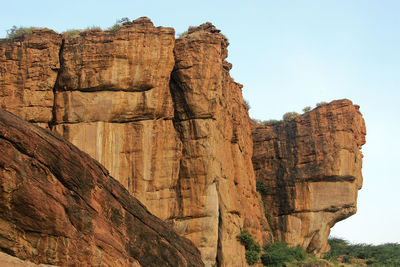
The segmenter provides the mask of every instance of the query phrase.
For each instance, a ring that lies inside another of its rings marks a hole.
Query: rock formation
[[[248,114],[241,95],[241,85],[235,83],[229,75],[231,65],[226,61],[228,41],[211,23],[192,29],[176,42],[172,28],[154,27],[149,19],[141,18],[126,24],[118,32],[94,31],[83,32],[76,36],[60,35],[47,31],[37,31],[30,37],[4,41],[1,45],[3,51],[26,46],[25,42],[39,35],[43,43],[58,44],[51,56],[37,59],[44,72],[55,74],[49,86],[40,90],[53,95],[50,100],[55,102],[48,110],[52,116],[42,117],[36,120],[27,119],[29,111],[22,103],[16,113],[23,118],[49,127],[102,163],[116,179],[144,204],[152,213],[171,224],[178,232],[192,240],[200,249],[204,262],[209,266],[217,262],[222,266],[245,265],[244,247],[235,239],[241,228],[249,229],[259,240],[268,239],[268,234],[261,230],[268,226],[259,206],[260,199],[255,190],[254,172],[251,167],[252,142]],[[18,95],[24,94],[25,86],[17,86],[20,78],[7,75],[7,66],[3,64],[4,80],[9,84],[6,90]],[[5,98],[3,108],[14,113],[12,99]],[[31,58],[30,51],[22,50],[22,58]],[[20,62],[29,68],[31,62]],[[16,69],[22,74],[26,69]],[[6,52],[1,56],[8,60]],[[31,83],[30,77],[24,78]]]
[[[154,214],[172,226],[180,234],[192,240],[199,249],[206,266],[246,266],[245,249],[235,238],[245,228],[260,242],[283,240],[302,245],[314,251],[325,251],[328,228],[336,218],[322,224],[314,211],[313,216],[292,215],[292,203],[297,195],[283,193],[297,186],[310,186],[305,183],[297,183],[298,177],[297,151],[310,149],[295,132],[286,129],[299,126],[290,122],[275,128],[254,126],[255,152],[253,159],[257,174],[257,180],[262,180],[273,189],[264,197],[273,220],[269,225],[264,215],[264,205],[256,188],[256,178],[252,163],[253,147],[251,123],[241,92],[241,85],[233,81],[229,74],[232,65],[226,61],[228,41],[212,24],[206,23],[198,27],[192,27],[177,40],[173,28],[155,27],[149,19],[142,18],[124,24],[120,30],[114,32],[97,30],[82,32],[78,35],[58,34],[49,30],[38,30],[18,38],[0,41],[0,107],[30,121],[56,132],[98,161],[134,196],[138,199]],[[323,175],[324,162],[347,159],[335,150],[343,135],[321,130],[319,138],[313,134],[333,123],[338,128],[347,127],[353,117],[340,117],[336,121],[328,112],[319,115],[318,120],[308,124],[307,115],[295,121],[302,122],[301,131],[310,133],[310,142],[328,140],[332,146],[322,154],[318,153],[318,161],[307,165],[309,174],[317,163]],[[281,145],[285,158],[270,149],[265,135],[271,135],[274,144]],[[308,209],[317,210],[310,195],[303,195]],[[285,182],[274,187],[275,176],[279,172]],[[361,161],[354,167],[360,176]],[[357,190],[353,190],[352,200],[354,205]],[[303,228],[296,238],[299,223]],[[335,173],[329,181],[333,184],[333,177],[343,176]],[[324,184],[311,182],[310,187]],[[288,221],[285,227],[279,225],[284,220]],[[273,199],[284,195],[286,200]],[[350,183],[341,184],[345,190]],[[340,171],[341,165],[332,171]],[[280,214],[280,209],[289,211]]]
[[[264,196],[272,230],[276,240],[285,241],[294,245],[301,245],[309,251],[317,254],[330,250],[327,241],[331,227],[337,222],[351,216],[356,212],[357,192],[362,186],[362,177],[361,170],[362,158],[361,147],[365,142],[366,131],[364,121],[359,111],[359,107],[348,100],[338,100],[321,106],[293,120],[274,126],[264,126],[253,123],[253,162],[257,181],[263,182],[268,189]]]
[[[248,113],[241,94],[241,85],[234,82],[229,75],[231,65],[226,61],[228,40],[213,26],[207,23],[190,30],[175,42],[175,67],[171,77],[171,91],[174,102],[175,112],[174,124],[183,146],[178,180],[179,196],[179,212],[175,221],[176,229],[192,240],[201,250],[206,263],[214,262],[216,256],[219,266],[241,266],[246,265],[243,246],[235,240],[242,227],[248,229],[261,240],[264,217],[259,208],[259,200],[255,191],[254,171],[251,167],[252,144]]]
[[[108,175],[108,171],[104,167],[71,144],[46,130],[28,123],[5,111],[0,111],[0,147],[2,152],[0,156],[0,249],[19,258],[37,263],[53,264],[63,266],[204,266],[201,260],[200,253],[190,241],[181,237],[158,218],[154,216],[119,183]]]
[[[52,113],[54,102],[53,88],[55,84],[60,65],[58,57],[62,41],[61,36],[51,30],[43,29],[35,31],[33,34],[20,36],[14,39],[0,39],[0,107],[9,111],[28,121],[38,123],[42,126],[46,127],[53,117]]]

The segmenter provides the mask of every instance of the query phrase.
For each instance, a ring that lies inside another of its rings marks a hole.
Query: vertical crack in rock
[[[65,41],[64,37],[62,40],[62,41],[58,55],[59,63],[59,67],[57,71],[57,76],[54,85],[52,89],[53,95],[53,102],[52,113],[52,117],[48,124],[49,129],[52,130],[53,130],[53,128],[56,124],[56,102],[57,88],[60,77],[60,73],[62,72],[63,64],[63,56],[62,58]]]

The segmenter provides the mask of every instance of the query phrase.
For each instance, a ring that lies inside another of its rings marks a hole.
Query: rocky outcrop
[[[321,106],[293,120],[274,126],[263,126],[253,123],[253,162],[257,181],[264,183],[267,189],[264,195],[272,229],[276,240],[282,240],[294,245],[301,245],[309,251],[317,254],[330,250],[327,241],[331,227],[337,222],[351,216],[356,212],[357,192],[362,186],[362,177],[361,170],[362,158],[361,147],[365,142],[366,131],[364,121],[357,105],[353,105],[350,100],[338,100]]]
[[[108,175],[108,171],[97,162],[68,142],[46,130],[23,121],[10,113],[0,111],[0,189],[0,250],[24,260],[40,263],[69,266],[203,266],[199,252],[189,240],[181,237],[158,218],[154,216],[119,183]]]
[[[41,30],[35,30],[31,35],[24,35],[14,39],[0,39],[0,108],[11,112],[28,121],[38,123],[45,127],[52,119],[52,113],[54,101],[53,87],[54,87],[60,65],[59,60],[59,54],[62,41],[61,36],[52,30],[43,29]]]
[[[213,25],[207,23],[197,27],[193,27],[175,42],[175,65],[171,80],[171,92],[174,100],[175,114],[174,123],[183,146],[179,173],[178,188],[180,202],[178,215],[174,222],[177,230],[192,240],[197,244],[206,263],[214,263],[216,258],[220,266],[246,266],[243,246],[235,239],[241,228],[249,229],[260,241],[262,237],[264,216],[260,210],[255,185],[254,173],[251,167],[252,144],[248,113],[241,94],[241,85],[234,82],[229,75],[231,65],[226,61],[228,40]]]
[[[261,243],[276,240],[285,240],[293,244],[300,244],[312,251],[326,251],[326,238],[330,225],[354,212],[357,188],[361,185],[361,154],[356,151],[363,141],[349,142],[362,137],[360,113],[350,111],[357,108],[345,101],[321,107],[295,120],[276,127],[253,126],[253,144],[250,118],[241,94],[241,86],[230,77],[231,64],[226,61],[228,41],[212,24],[206,23],[198,27],[192,27],[177,40],[173,28],[155,27],[147,17],[125,23],[120,30],[114,32],[97,30],[81,32],[77,35],[59,35],[49,30],[37,30],[31,35],[0,41],[0,99],[1,107],[25,119],[56,132],[101,163],[130,193],[137,198],[154,214],[172,226],[180,234],[192,240],[199,249],[206,266],[246,266],[244,247],[235,238],[245,228]],[[269,224],[264,215],[264,205],[256,189],[256,179],[266,183],[270,189],[264,198],[272,218]],[[337,198],[323,198],[324,190],[332,190]],[[356,163],[346,163],[353,153],[357,159]],[[345,168],[353,168],[354,174],[343,174]]]
[[[254,172],[251,166],[252,143],[248,114],[241,95],[241,86],[229,77],[230,64],[226,62],[228,41],[212,24],[208,23],[193,29],[176,41],[173,28],[154,27],[149,19],[141,18],[125,25],[117,32],[87,31],[74,36],[67,35],[57,36],[59,47],[51,59],[41,58],[43,66],[54,61],[61,65],[51,87],[53,94],[52,117],[39,122],[45,122],[55,131],[104,165],[117,180],[144,204],[152,213],[171,224],[178,232],[192,240],[199,248],[207,266],[217,263],[221,266],[245,265],[245,250],[236,238],[242,228],[246,228],[261,241],[271,238],[261,230],[268,226],[259,206],[259,198],[255,190]],[[3,45],[8,49],[20,44],[15,40]],[[18,114],[24,118],[26,110],[20,109]],[[9,77],[10,81],[17,83],[17,78]]]
[[[131,23],[127,23],[117,32],[92,31],[84,32],[77,36],[65,36],[60,59],[62,63],[55,89],[55,104],[54,111],[55,117],[52,124],[54,130],[104,165],[116,179],[152,211],[156,215],[165,220],[173,215],[177,206],[176,188],[181,152],[181,145],[173,125],[173,106],[169,86],[170,74],[174,65],[173,49],[174,45],[174,32],[173,28],[154,27],[150,19],[142,18]]]

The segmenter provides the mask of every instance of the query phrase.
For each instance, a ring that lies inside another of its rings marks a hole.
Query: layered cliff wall
[[[212,24],[208,23],[190,29],[177,40],[173,28],[155,27],[149,19],[141,18],[124,24],[118,32],[86,31],[76,35],[61,35],[49,30],[41,30],[10,40],[0,40],[0,108],[10,111],[24,119],[56,132],[98,161],[134,196],[138,198],[152,213],[168,223],[180,234],[192,240],[199,249],[206,266],[246,266],[245,248],[235,239],[242,229],[247,229],[261,243],[284,240],[292,244],[300,244],[312,251],[325,251],[327,234],[335,219],[327,221],[315,212],[311,216],[299,215],[291,203],[314,205],[314,198],[299,195],[303,189],[291,190],[297,186],[309,184],[298,182],[297,150],[309,150],[297,128],[322,144],[330,141],[335,149],[342,136],[325,129],[324,123],[339,128],[352,122],[353,115],[337,118],[330,115],[341,109],[341,105],[333,105],[330,112],[318,113],[318,120],[307,119],[307,114],[296,121],[301,127],[292,122],[273,128],[252,125],[241,92],[242,86],[234,82],[228,73],[232,65],[226,61],[228,41]],[[330,167],[318,163],[328,160],[347,162],[347,158],[332,148],[319,156],[319,161],[309,162],[307,172],[312,173],[317,168]],[[256,191],[256,179],[265,182],[271,190],[264,197],[273,220],[267,223],[261,196]],[[327,186],[311,192],[321,195],[332,188]],[[352,189],[347,193],[354,203],[357,191]],[[361,174],[361,161],[353,167]],[[341,171],[342,165],[334,170]]]
[[[264,126],[254,123],[252,128],[254,144],[253,163],[257,181],[264,183],[267,189],[264,195],[268,212],[271,218],[270,223],[276,240],[282,240],[294,245],[301,245],[309,251],[318,254],[330,250],[327,242],[330,230],[337,222],[351,216],[356,212],[357,194],[362,185],[362,175],[361,170],[362,158],[361,147],[365,142],[365,124],[358,107],[348,100],[338,100],[320,106],[291,121],[285,122],[275,126]]]
[[[153,215],[119,183],[108,175],[108,171],[96,161],[59,136],[37,126],[32,125],[9,113],[0,110],[0,197],[0,250],[24,260],[61,266],[203,266],[199,250],[188,240],[181,237],[161,220]]]
[[[32,122],[38,123],[55,131],[103,164],[115,178],[146,206],[152,213],[171,224],[178,232],[192,240],[200,249],[204,261],[208,266],[217,263],[221,266],[246,265],[244,247],[235,239],[242,229],[247,228],[260,240],[271,240],[270,236],[262,230],[268,226],[259,204],[260,199],[255,190],[254,172],[251,167],[252,143],[248,114],[241,93],[241,85],[235,83],[229,75],[230,64],[226,62],[228,41],[212,24],[206,24],[194,29],[175,41],[173,28],[154,27],[148,18],[142,18],[126,24],[118,32],[88,31],[76,36],[60,35],[47,30],[39,30],[31,35],[12,40],[4,40],[0,45],[3,52],[0,59],[2,63],[2,107]],[[36,86],[32,77],[24,74],[36,65],[40,66],[42,82]],[[46,105],[45,115],[31,113],[30,96],[41,112],[40,105]],[[15,67],[15,76],[8,75],[10,63]],[[40,94],[30,95],[25,91],[28,86],[31,91],[38,90]],[[32,40],[38,43],[29,50],[24,47],[31,47]],[[48,102],[40,102],[47,95]]]

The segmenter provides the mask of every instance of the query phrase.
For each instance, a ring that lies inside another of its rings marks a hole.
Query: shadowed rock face
[[[309,251],[317,254],[330,250],[327,241],[331,227],[337,222],[351,216],[356,212],[357,192],[362,186],[362,177],[361,170],[362,158],[361,147],[365,142],[366,131],[364,121],[357,105],[353,105],[350,100],[338,100],[318,107],[291,121],[274,126],[263,126],[253,123],[253,162],[257,181],[262,181],[269,188],[265,196],[268,211],[271,217],[270,221],[275,238],[296,245],[301,245]]]
[[[332,105],[329,113],[324,106],[298,119],[275,128],[256,126],[253,132],[254,146],[251,134],[251,123],[241,93],[241,85],[233,81],[229,74],[232,65],[226,61],[228,41],[212,24],[207,23],[197,27],[191,27],[187,33],[176,40],[173,28],[155,27],[147,17],[126,24],[117,32],[95,31],[83,32],[76,36],[59,35],[49,30],[40,30],[13,40],[0,40],[0,99],[1,107],[41,126],[50,128],[100,162],[129,192],[143,203],[152,213],[168,223],[180,234],[192,240],[199,249],[206,266],[246,266],[244,247],[235,239],[241,228],[249,230],[259,242],[268,242],[274,240],[264,215],[264,206],[255,188],[254,164],[258,179],[264,180],[270,188],[266,198],[271,215],[275,239],[303,245],[314,251],[326,251],[326,240],[317,236],[327,236],[329,225],[355,211],[355,197],[353,193],[361,183],[361,160],[353,168],[359,175],[350,175],[339,172],[346,163],[348,150],[336,148],[350,138],[348,133],[356,116],[347,116],[345,110],[355,108],[352,104]],[[325,199],[318,193],[311,195],[306,192],[323,192],[317,187],[330,188],[337,194],[345,194],[348,200],[337,203],[336,198]],[[351,203],[344,215],[345,207],[336,212],[331,209],[341,206],[342,202]],[[299,181],[308,176],[307,183]],[[330,220],[320,219],[333,215]],[[329,140],[329,146],[324,145],[325,140]],[[346,130],[332,131],[341,127]],[[313,187],[306,190],[300,186]],[[315,151],[310,150],[315,142]]]
[[[7,112],[0,111],[0,193],[0,250],[24,260],[40,263],[69,266],[203,266],[199,252],[189,240],[181,237],[167,226],[163,221],[154,216],[137,200],[133,197],[97,162],[71,144],[43,129],[28,123]]]

